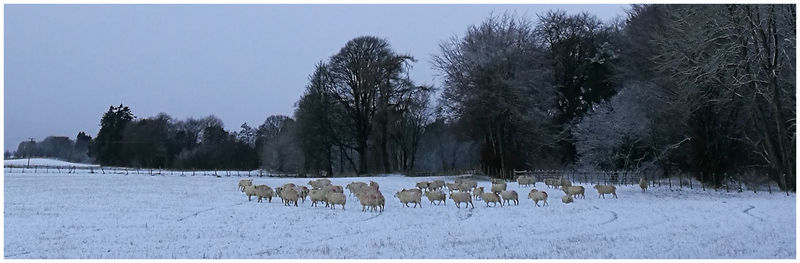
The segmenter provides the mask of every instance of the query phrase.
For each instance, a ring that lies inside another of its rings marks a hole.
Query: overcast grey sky
[[[410,76],[419,84],[441,85],[431,65],[431,55],[438,53],[438,44],[455,34],[461,37],[469,25],[481,23],[491,12],[500,13],[509,10],[532,17],[551,9],[562,9],[572,13],[587,11],[606,21],[625,12],[626,5],[5,5],[4,148],[15,150],[20,141],[33,137],[39,141],[50,135],[67,136],[73,139],[82,130],[94,138],[99,130],[99,120],[110,105],[128,105],[137,117],[149,117],[163,111],[177,119],[215,115],[223,121],[227,130],[236,130],[244,122],[256,127],[272,114],[292,115],[295,103],[301,95],[315,64],[333,55],[349,40],[357,36],[372,35],[388,39],[395,52],[409,54],[418,59]]]

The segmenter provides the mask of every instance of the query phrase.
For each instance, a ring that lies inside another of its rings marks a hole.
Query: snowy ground
[[[404,208],[393,195],[399,188],[412,188],[416,181],[436,179],[441,177],[421,178],[389,177],[332,179],[333,183],[343,185],[355,180],[379,182],[387,201],[385,213],[362,212],[355,197],[348,198],[346,210],[310,207],[310,200],[297,207],[284,207],[277,198],[270,203],[248,202],[246,196],[237,189],[238,177],[117,175],[6,173],[4,179],[5,202],[4,259],[68,258],[425,258],[601,258],[796,258],[796,203],[794,195],[759,193],[730,193],[696,190],[673,191],[664,187],[654,188],[644,195],[635,187],[618,188],[619,199],[599,199],[594,189],[586,185],[586,198],[567,205],[560,202],[563,192],[547,188],[539,182],[536,188],[550,193],[549,207],[535,207],[527,195],[529,187],[521,188],[515,183],[509,183],[509,188],[517,190],[521,197],[519,206],[487,207],[480,201],[475,202],[475,209],[456,208],[450,199],[445,207],[430,205],[426,199],[422,208]],[[271,178],[255,178],[253,182],[274,187],[287,182],[305,184],[309,179]],[[489,181],[481,181],[479,186],[490,186]]]

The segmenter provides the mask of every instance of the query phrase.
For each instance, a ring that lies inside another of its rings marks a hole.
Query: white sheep
[[[274,192],[269,186],[265,185],[258,185],[254,187],[255,193],[258,198],[258,203],[262,202],[262,199],[265,198],[271,203],[272,195],[273,197]]]
[[[281,196],[285,206],[290,206],[292,202],[293,202],[295,206],[298,206],[298,202],[299,194],[294,188],[284,188],[281,192]]]
[[[350,191],[350,195],[354,195],[355,193],[360,191],[363,188],[369,186],[365,183],[363,182],[359,182],[355,181],[357,182],[352,182],[346,185],[346,188]]]
[[[371,211],[378,211],[383,212],[383,207],[385,200],[382,194],[378,191],[367,191],[369,192],[358,193],[357,196],[359,200],[362,205],[362,212],[366,212],[366,208],[369,207]]]
[[[281,194],[282,190],[282,187],[276,187],[275,190],[275,196],[279,197],[283,203],[283,198]]]
[[[477,188],[477,181],[475,180],[466,180],[464,183],[471,188]]]
[[[484,193],[484,187],[476,187],[472,194],[476,199],[477,201],[480,197],[480,195]]]
[[[469,193],[461,192],[457,192],[450,195],[450,199],[451,199],[455,202],[457,207],[460,208],[459,204],[463,202],[463,203],[467,203],[466,204],[467,209],[471,204],[474,209],[474,205],[472,202],[471,196]]]
[[[421,190],[425,190],[429,188],[428,187],[433,183],[426,181],[421,181],[423,182],[417,182],[415,186]]]
[[[643,193],[646,192],[647,188],[648,188],[648,184],[647,180],[643,177],[640,177],[639,184],[640,187]]]
[[[565,187],[572,186],[572,184],[568,179],[564,178],[563,177],[560,181],[560,185],[561,187]]]
[[[243,192],[244,192],[244,187],[251,185],[253,185],[252,183],[252,179],[243,179],[239,181],[238,186],[239,190]]]
[[[299,186],[299,189],[297,188],[294,189],[298,190],[299,196],[302,200],[303,204],[304,203],[306,198],[308,195],[310,190],[307,187],[303,186]]]
[[[597,189],[599,196],[597,197],[604,197],[605,194],[611,194],[615,197],[613,198],[617,198],[616,192],[616,187],[613,185],[600,185],[598,184],[593,187],[596,189]]]
[[[452,193],[460,188],[460,183],[456,182],[457,183],[446,183],[446,186],[449,192],[449,193],[453,194]]]
[[[543,205],[548,205],[547,200],[548,196],[546,192],[542,191],[541,192],[536,189],[532,189],[529,193],[528,197],[533,200],[536,206],[539,206],[538,201],[542,200],[543,202],[544,200]]]
[[[498,194],[493,192],[488,192],[490,193],[483,193],[481,196],[482,198],[486,203],[487,208],[489,205],[489,203],[493,203],[496,205],[495,206],[499,203],[501,206],[502,207],[503,205]]]
[[[564,186],[563,188],[562,186],[562,191],[566,194],[572,196],[576,199],[579,195],[580,196],[584,199],[585,199],[585,190],[583,186]]]
[[[496,193],[498,193],[506,190],[507,186],[508,185],[504,182],[500,182],[496,183],[493,183],[491,188],[491,192]]]
[[[433,180],[435,181],[431,182],[433,186],[432,186],[434,190],[436,190],[440,189],[445,186],[445,181],[443,180]],[[429,187],[431,187],[430,184]]]
[[[547,178],[545,179],[545,183],[548,187],[549,188],[558,188],[558,185],[560,185],[560,181],[559,179]]]
[[[312,186],[313,189],[320,189],[326,186],[331,184],[330,180],[326,179],[319,179],[315,180],[312,180],[307,183]]]
[[[437,191],[427,191],[425,194],[426,196],[429,200],[431,204],[434,204],[434,201],[439,201],[436,205],[443,203],[446,205],[446,196],[443,192]]]
[[[311,189],[309,193],[310,201],[312,202],[311,206],[317,206],[317,202],[326,202],[326,197],[327,191],[320,189]]]
[[[562,202],[566,204],[573,202],[573,197],[568,195],[564,195],[566,196],[562,196]]]
[[[373,186],[379,189],[379,185],[378,183],[374,181],[370,181],[369,186]]]
[[[251,201],[251,197],[256,195],[255,188],[256,187],[252,185],[249,185],[245,186],[243,191],[247,196],[248,197],[248,201]]]
[[[532,185],[535,186],[535,178],[526,176],[521,176],[517,178],[518,185],[521,187],[524,186],[528,186]]]
[[[515,203],[515,205],[518,205],[519,201],[517,192],[513,190],[509,191],[502,191],[500,194],[503,200],[501,200],[509,205],[510,205],[510,200],[513,200]]]
[[[421,197],[422,195],[420,190],[418,189],[403,189],[395,194],[395,198],[396,196],[401,202],[404,206],[409,207],[407,203],[414,203],[415,205],[415,209],[418,204],[419,204],[421,208]]]
[[[326,196],[326,201],[330,204],[331,208],[331,209],[335,209],[335,204],[339,204],[341,205],[343,210],[345,209],[346,199],[346,197],[344,193],[338,192],[328,192]]]

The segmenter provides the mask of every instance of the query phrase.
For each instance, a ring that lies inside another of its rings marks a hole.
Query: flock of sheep
[[[340,205],[344,209],[347,199],[343,188],[349,189],[349,195],[355,195],[362,207],[362,212],[371,211],[383,212],[386,201],[377,182],[352,182],[345,187],[334,185],[327,179],[318,179],[309,181],[308,185],[312,188],[291,183],[273,189],[266,185],[253,185],[252,179],[244,179],[239,181],[239,190],[245,193],[250,202],[255,195],[260,203],[265,198],[271,203],[272,197],[279,197],[285,206],[298,206],[298,201],[309,198],[313,207],[320,203],[325,203],[325,207],[335,209],[335,205]],[[474,208],[473,200],[483,200],[488,208],[491,202],[494,206],[501,205],[519,204],[519,197],[517,192],[513,190],[508,191],[506,181],[493,178],[490,190],[485,192],[484,187],[478,187],[477,181],[469,179],[457,179],[452,183],[447,183],[443,180],[417,182],[415,188],[398,190],[394,195],[404,206],[409,207],[409,203],[413,203],[415,207],[422,206],[422,195],[426,196],[432,205],[446,204],[447,197],[446,190],[455,204],[459,209],[461,203]],[[562,203],[572,203],[576,197],[585,199],[585,190],[583,186],[572,186],[571,182],[563,177],[543,180],[548,188],[560,189],[566,194],[562,198]],[[548,192],[532,189],[527,196],[539,207],[538,201],[543,201],[543,205],[548,205]],[[617,198],[615,185],[594,185],[599,197],[605,198],[605,194],[611,194]],[[535,186],[536,181],[534,177],[528,176],[520,176],[516,179],[520,187],[527,186]],[[647,191],[648,183],[644,178],[640,178],[639,185],[643,192]]]

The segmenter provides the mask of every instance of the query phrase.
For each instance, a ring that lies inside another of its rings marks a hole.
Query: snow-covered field
[[[99,165],[78,163],[75,163],[58,160],[45,158],[31,158],[30,160],[26,159],[18,159],[4,160],[4,165],[23,166],[31,165],[32,166],[63,166],[68,167],[66,166],[85,167],[99,167]]]
[[[248,202],[246,196],[237,189],[238,177],[117,175],[5,173],[4,258],[11,259],[67,258],[374,258],[600,258],[796,258],[796,203],[794,195],[759,193],[731,193],[685,189],[680,191],[654,187],[645,195],[636,187],[618,187],[619,199],[599,199],[594,189],[586,185],[586,198],[567,205],[560,202],[563,192],[547,188],[539,182],[536,188],[550,193],[549,207],[535,207],[527,195],[529,187],[520,188],[516,183],[509,183],[509,188],[520,192],[520,206],[488,207],[480,201],[475,202],[475,209],[456,208],[450,199],[445,206],[430,205],[425,198],[423,208],[404,208],[393,195],[399,189],[413,187],[416,181],[443,178],[450,183],[454,177],[408,178],[399,176],[364,178],[335,178],[332,183],[343,185],[355,180],[379,182],[387,200],[385,213],[362,212],[356,198],[349,196],[345,210],[310,206],[310,200],[293,207],[284,207],[277,198],[270,203]],[[272,178],[255,178],[253,182],[274,187],[287,182],[305,184],[310,179]],[[479,186],[490,186],[489,181],[480,181]]]

